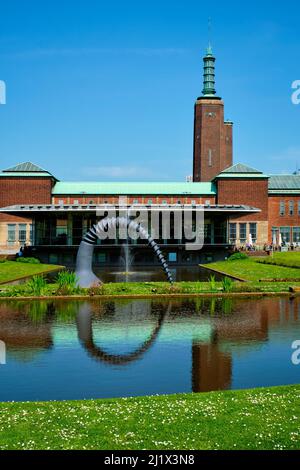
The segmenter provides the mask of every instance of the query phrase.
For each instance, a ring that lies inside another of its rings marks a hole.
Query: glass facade
[[[229,226],[229,240],[232,244],[233,243],[236,241],[237,235],[237,224],[235,223],[230,223]]]
[[[290,243],[291,239],[291,227],[280,227],[280,231],[283,243]]]
[[[27,225],[25,224],[19,224],[19,234],[18,239],[19,237],[19,242],[24,243],[26,242],[26,231]]]
[[[245,243],[246,242],[247,234],[247,224],[245,223],[240,223],[239,226],[239,238],[241,243]]]
[[[7,235],[7,240],[9,245],[12,244],[14,244],[16,241],[16,224],[8,224],[7,227],[8,232]]]
[[[293,242],[295,243],[299,243],[300,241],[300,227],[293,227],[292,231],[293,233]]]
[[[252,241],[255,242],[256,242],[257,238],[257,224],[255,223],[250,223],[249,226],[249,233],[250,233],[252,237]]]

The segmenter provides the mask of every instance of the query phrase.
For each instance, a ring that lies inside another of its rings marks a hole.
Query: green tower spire
[[[213,53],[211,45],[209,44],[206,51],[206,54],[203,59],[204,63],[204,76],[203,82],[204,86],[202,92],[205,97],[212,97],[216,94],[215,85],[215,58],[213,55]]]

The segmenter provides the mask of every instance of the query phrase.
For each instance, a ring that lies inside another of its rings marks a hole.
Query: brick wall
[[[3,207],[18,204],[47,204],[51,203],[51,196],[52,182],[51,178],[44,178],[0,177],[0,207]]]
[[[300,195],[296,196],[280,195],[271,195],[268,200],[269,206],[269,218],[270,226],[278,227],[283,226],[300,226],[300,217],[298,209],[298,203],[300,203]],[[285,215],[280,216],[280,202],[285,201]],[[294,206],[294,214],[292,215],[289,214],[289,202],[293,200]]]
[[[52,179],[48,177],[44,178],[0,177],[0,208],[18,204],[51,204],[51,199]],[[20,244],[17,238],[15,244],[7,244],[7,224],[11,223],[16,225],[17,228],[20,223],[27,223],[27,243],[29,240],[29,224],[31,223],[31,219],[21,217],[11,214],[0,213],[0,250],[12,250],[17,251]]]
[[[227,178],[217,180],[217,204],[226,204],[249,205],[261,209],[261,212],[256,214],[251,214],[239,217],[237,220],[244,221],[264,221],[268,220],[268,179],[247,179]]]
[[[193,170],[193,181],[210,181],[223,170],[232,165],[232,123],[224,123],[224,105],[222,99],[200,99],[196,101],[194,112],[194,127]]]

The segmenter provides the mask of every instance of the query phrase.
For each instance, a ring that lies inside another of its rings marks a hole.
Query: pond
[[[0,340],[6,344],[6,363],[0,366],[0,401],[78,399],[131,396],[232,389],[299,383],[300,375],[300,366],[293,365],[291,343],[300,339],[300,299],[278,298],[247,299],[209,299],[199,298],[192,301],[183,299],[168,301],[155,300],[99,301],[16,301],[0,303]]]
[[[114,269],[110,267],[106,268],[95,268],[94,271],[97,276],[104,282],[135,282],[166,281],[166,275],[160,266],[147,266],[143,267],[132,266],[130,272],[124,272],[124,267],[121,266]],[[169,266],[169,269],[172,275],[174,281],[208,281],[212,273],[211,271],[205,268],[197,266],[179,266],[175,267]],[[222,280],[224,276],[219,273],[213,273],[216,281]]]

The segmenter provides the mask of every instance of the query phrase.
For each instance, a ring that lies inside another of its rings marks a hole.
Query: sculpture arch
[[[141,225],[125,217],[114,217],[112,218],[104,218],[88,230],[80,244],[77,255],[76,264],[76,274],[79,286],[86,288],[90,287],[101,282],[98,277],[94,273],[92,267],[94,247],[99,237],[110,229],[113,228],[121,228],[138,232],[142,237],[148,241],[148,245],[152,248],[155,254],[160,262],[169,282],[173,285],[173,279],[168,267],[168,265],[159,247],[155,241]]]
[[[171,309],[171,303],[169,303],[167,309],[160,312],[160,314],[156,320],[156,323],[151,333],[148,338],[144,340],[138,348],[131,352],[123,354],[115,354],[107,352],[106,350],[95,343],[93,333],[93,317],[89,303],[85,303],[80,307],[76,318],[78,337],[82,345],[89,355],[91,357],[97,361],[106,363],[112,365],[126,365],[140,359],[151,347],[154,344],[163,325],[165,317],[168,316]]]

